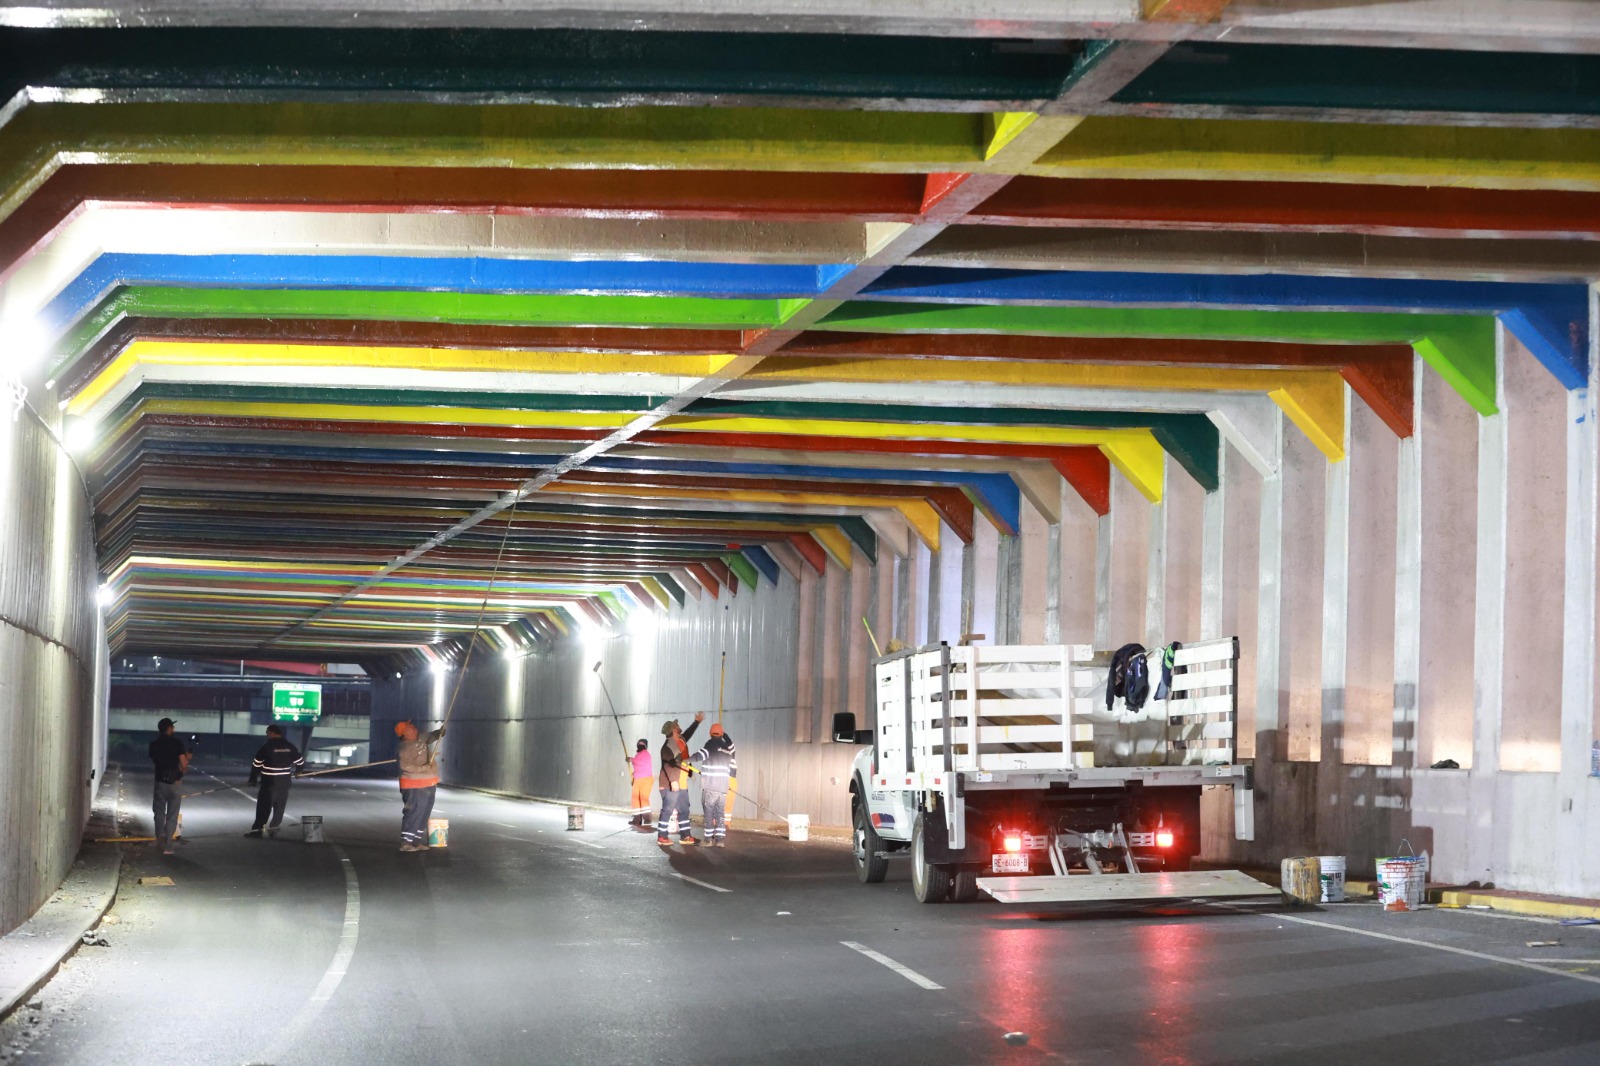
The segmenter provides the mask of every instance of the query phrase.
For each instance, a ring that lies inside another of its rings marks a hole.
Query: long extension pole
[[[726,651],[721,652],[721,669],[719,685],[717,716],[717,722],[721,725],[723,718],[723,705],[726,677]]]
[[[620,719],[613,700],[610,696],[608,688],[599,672],[603,661],[597,661],[593,666],[592,671],[599,681],[611,710],[625,760],[630,757],[624,735],[620,725]]]

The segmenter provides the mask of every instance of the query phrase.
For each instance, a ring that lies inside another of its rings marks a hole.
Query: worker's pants
[[[653,778],[635,778],[632,782],[631,803],[632,813],[639,824],[647,824],[648,812],[651,807],[651,799],[650,795],[653,784]]]
[[[712,841],[720,841],[726,837],[725,808],[727,793],[706,790],[702,787],[702,799],[705,837]]]
[[[435,800],[437,785],[420,788],[404,788],[400,790],[404,806],[402,819],[401,836],[403,843],[414,845],[427,843],[428,825]]]
[[[257,800],[257,807],[253,829],[258,831],[266,827],[274,829],[278,828],[283,820],[292,778],[289,774],[261,776]]]
[[[684,789],[668,790],[663,789],[662,794],[662,805],[657,825],[658,836],[665,837],[669,835],[672,819],[676,817],[681,840],[692,838],[689,793]]]
[[[158,847],[163,848],[170,844],[177,827],[181,802],[178,784],[156,781],[154,787],[153,803],[154,825],[154,833]]]

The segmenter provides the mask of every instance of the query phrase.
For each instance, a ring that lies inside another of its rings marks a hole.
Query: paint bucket
[[[1321,892],[1321,903],[1336,903],[1345,901],[1346,858],[1342,856],[1320,856],[1318,859],[1320,872]]]
[[[1426,880],[1426,867],[1422,858],[1415,856],[1398,856],[1378,859],[1375,864],[1378,881],[1378,892],[1380,903],[1385,911],[1414,911],[1420,908],[1423,899]]]
[[[1294,905],[1312,905],[1320,901],[1322,892],[1318,857],[1283,858],[1280,865],[1281,889],[1285,902]]]
[[[580,805],[571,805],[566,808],[567,814],[567,831],[583,831],[585,827],[585,808]]]
[[[788,814],[787,819],[789,840],[793,842],[804,842],[809,840],[809,814]]]
[[[429,819],[428,826],[428,847],[448,848],[448,819]]]
[[[307,843],[324,843],[323,830],[323,816],[303,815],[300,819],[303,831],[303,840]]]

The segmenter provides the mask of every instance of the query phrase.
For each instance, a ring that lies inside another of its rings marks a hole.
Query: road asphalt
[[[563,808],[444,788],[434,813],[449,820],[449,847],[415,855],[398,852],[400,804],[393,780],[298,781],[278,839],[243,839],[253,808],[239,770],[190,774],[190,791],[236,785],[185,802],[183,840],[172,858],[126,844],[121,894],[100,929],[107,945],[83,948],[26,1008],[0,1026],[2,1061],[97,1065],[108,1063],[439,1066],[459,1063],[702,1064],[1237,1063],[1600,1063],[1600,931],[1466,911],[1384,914],[1371,902],[1298,910],[1264,906],[1022,914],[992,903],[917,905],[903,862],[878,886],[857,884],[847,846],[735,831],[726,849],[662,848],[619,816],[589,811],[585,832],[568,832]],[[299,817],[321,815],[327,843],[304,843]],[[129,777],[128,796],[148,796],[148,778]]]

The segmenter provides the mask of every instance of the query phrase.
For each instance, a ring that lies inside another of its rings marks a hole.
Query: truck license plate
[[[1005,853],[992,855],[992,873],[1015,873],[1026,874],[1030,872],[1029,857],[1024,853]]]

